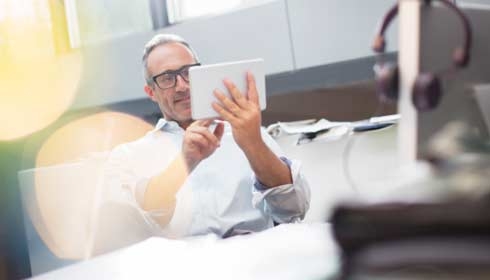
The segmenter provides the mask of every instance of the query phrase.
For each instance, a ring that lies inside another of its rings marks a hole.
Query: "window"
[[[14,65],[32,60],[33,57],[53,55],[55,51],[49,6],[46,1],[40,0],[0,0],[0,70],[8,71],[10,66],[12,72],[15,68]]]
[[[121,0],[64,0],[68,25],[68,29],[71,47],[75,48],[115,38],[134,33],[148,31],[153,29],[149,1]]]
[[[181,22],[188,19],[200,16],[220,13],[228,11],[241,6],[259,2],[264,2],[264,0],[194,0],[167,0],[167,6],[169,21],[170,23],[174,23]]]

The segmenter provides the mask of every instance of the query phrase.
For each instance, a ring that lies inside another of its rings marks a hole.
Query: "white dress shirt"
[[[181,151],[185,131],[175,122],[160,119],[155,129],[136,141],[117,146],[111,153],[105,167],[105,201],[124,203],[137,209],[148,228],[155,234],[175,238],[213,233],[221,237],[250,232],[257,232],[274,226],[274,223],[284,223],[297,222],[303,219],[309,207],[310,191],[307,183],[300,171],[300,162],[286,159],[276,142],[262,129],[262,137],[271,150],[289,165],[293,183],[272,188],[263,188],[256,178],[245,155],[233,139],[231,126],[226,122],[221,144],[212,155],[200,162],[187,179],[176,195],[177,204],[174,213],[164,208],[152,211],[144,211],[141,206],[149,179],[165,170]],[[169,224],[163,227],[156,223],[154,218],[160,215],[172,215]]]

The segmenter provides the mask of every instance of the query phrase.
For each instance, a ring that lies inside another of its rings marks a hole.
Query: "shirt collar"
[[[177,122],[173,121],[169,121],[163,118],[160,118],[155,127],[154,131],[158,131],[159,130],[171,132],[183,131],[183,129],[179,126]]]

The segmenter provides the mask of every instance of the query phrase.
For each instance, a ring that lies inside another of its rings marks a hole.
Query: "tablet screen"
[[[219,116],[212,107],[213,102],[218,101],[212,92],[217,88],[227,95],[231,96],[223,83],[223,79],[228,78],[234,83],[243,95],[246,95],[247,89],[246,72],[251,71],[254,75],[259,96],[259,104],[262,111],[266,108],[265,78],[264,73],[264,63],[263,59],[255,59],[251,60],[247,60],[223,63],[199,66],[192,67],[189,71],[190,80],[191,106],[192,118],[195,120],[202,119],[215,118]]]

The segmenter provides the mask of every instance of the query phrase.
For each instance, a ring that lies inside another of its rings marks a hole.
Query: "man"
[[[155,233],[170,237],[179,237],[213,233],[221,237],[264,230],[280,223],[296,222],[303,219],[309,206],[310,193],[306,182],[300,171],[299,163],[280,156],[281,152],[277,144],[261,128],[261,117],[254,77],[248,72],[247,77],[248,86],[247,97],[243,97],[232,81],[225,79],[224,83],[232,98],[217,90],[214,93],[217,99],[213,107],[223,121],[201,120],[192,120],[191,111],[188,69],[198,63],[197,56],[189,45],[177,35],[162,34],[156,36],[145,45],[143,60],[146,83],[144,89],[149,98],[159,106],[164,116],[158,123],[155,129],[139,140],[116,147],[112,152],[107,164],[107,175],[112,183],[110,191],[116,199],[129,201],[135,206]]]

